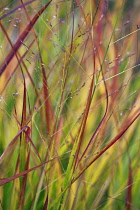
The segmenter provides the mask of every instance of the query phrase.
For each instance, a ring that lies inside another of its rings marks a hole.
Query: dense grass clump
[[[110,210],[125,209],[140,209],[139,199],[140,195],[140,172],[139,167],[140,145],[140,67],[140,21],[140,2],[136,0],[131,1],[89,0],[65,0],[59,1],[29,0],[2,0],[0,22],[1,27],[0,40],[0,150],[1,177],[0,181],[1,189],[0,208],[4,210],[29,209],[89,210],[98,209]]]

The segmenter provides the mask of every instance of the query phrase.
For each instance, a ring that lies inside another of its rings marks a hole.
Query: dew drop
[[[67,23],[61,18],[59,20],[63,23]]]
[[[17,92],[12,94],[14,97],[14,95],[18,95],[20,93]]]
[[[5,11],[10,10],[7,6],[6,8],[4,8]]]

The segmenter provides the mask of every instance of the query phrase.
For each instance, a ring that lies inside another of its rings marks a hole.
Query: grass
[[[0,152],[1,176],[0,180],[1,190],[0,206],[4,210],[11,209],[44,209],[69,209],[76,210],[85,209],[89,210],[98,209],[110,210],[125,209],[140,209],[139,198],[140,192],[139,187],[140,179],[139,164],[140,146],[139,142],[140,108],[139,102],[140,98],[140,90],[139,86],[140,74],[139,46],[140,44],[139,1],[104,1],[100,0],[46,1],[42,0],[18,1],[2,0],[0,22],[1,27],[0,40],[0,53],[1,59],[0,76]]]

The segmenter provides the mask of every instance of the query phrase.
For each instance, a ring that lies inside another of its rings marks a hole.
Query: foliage
[[[91,210],[96,209],[127,209],[140,209],[139,198],[140,193],[139,186],[140,179],[139,164],[140,147],[139,140],[140,132],[139,128],[140,124],[140,95],[139,82],[140,78],[139,41],[139,10],[140,4],[139,0],[131,1],[89,0],[56,1],[52,0],[47,2],[43,0],[17,1],[2,1],[0,23],[1,27],[0,40],[0,53],[1,59],[0,76],[0,127],[1,177],[0,181],[1,189],[1,209],[9,209],[12,205],[12,210],[21,209],[74,209],[78,210],[83,209]]]

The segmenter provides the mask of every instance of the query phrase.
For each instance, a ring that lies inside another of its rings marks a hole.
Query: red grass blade
[[[73,180],[73,183],[82,175],[87,168],[88,168],[101,156],[112,146],[123,136],[128,129],[137,119],[140,115],[140,111],[126,127],[125,125],[125,128],[121,131],[120,132],[117,136],[113,139],[112,140],[97,156],[89,163],[87,165],[84,169],[83,167],[83,170],[78,174],[77,175]]]
[[[49,133],[51,130],[53,119],[53,111],[50,98],[49,93],[48,87],[46,74],[45,70],[44,65],[42,65],[42,69],[43,81],[43,91],[45,103],[45,113],[46,119],[47,129]],[[41,62],[41,64],[42,62],[43,64],[42,59],[40,56]]]
[[[56,157],[52,159],[45,162],[30,169],[24,171],[20,173],[14,175],[14,176],[7,178],[1,179],[0,182],[0,186],[1,186],[9,182],[21,177],[36,169],[46,164],[51,161],[52,161],[57,158],[59,157]]]
[[[45,203],[42,210],[47,210],[48,202],[48,193],[45,201]]]
[[[28,174],[25,174],[22,182],[21,191],[20,190],[19,200],[18,209],[24,209],[23,206],[24,208],[24,203],[26,191],[27,178]],[[30,152],[30,149],[29,151],[27,157],[25,168],[25,170],[28,170],[29,168]]]
[[[5,70],[7,66],[10,62],[18,50],[24,40],[27,36],[34,25],[40,16],[49,5],[50,4],[52,0],[48,2],[34,17],[30,22],[26,28],[20,36],[19,38],[13,47],[13,48],[8,55],[3,63],[0,68],[0,76],[2,75]],[[0,24],[2,27],[1,21]]]
[[[3,154],[1,155],[0,159],[0,163],[2,163],[2,162],[7,155],[9,155],[9,151],[10,153],[13,148],[12,147],[15,143],[16,142],[18,137],[20,136],[22,132],[25,132],[26,136],[30,142],[34,149],[40,161],[42,162],[41,158],[34,144],[28,134],[29,132],[30,134],[30,127],[26,126],[22,128],[10,143],[7,147]],[[27,132],[26,130],[27,128]]]
[[[25,78],[23,73],[22,71],[24,82],[24,89],[23,98],[23,102],[22,115],[21,128],[25,126],[26,124],[26,85]]]
[[[1,17],[0,16],[0,21],[6,17],[10,15],[14,12],[20,8],[24,7],[29,4],[35,1],[36,0],[32,0],[30,1],[25,3],[19,6],[7,13]]]
[[[26,127],[22,128],[14,138],[7,147],[3,154],[2,154],[0,158],[0,162],[1,164],[3,160],[8,154],[9,156],[9,152],[11,152],[11,149],[12,147],[15,143],[17,139],[24,130],[30,128],[28,126],[24,126]]]
[[[10,75],[8,79],[7,77],[7,80],[1,92],[0,93],[1,96],[2,94],[6,88],[11,79],[15,73],[19,65],[18,63],[11,74],[11,77]],[[25,57],[28,52],[27,50],[20,58],[19,61],[20,64],[22,62],[24,57]],[[34,43],[35,40],[34,39],[28,47],[28,50],[31,48]],[[29,72],[27,72],[28,75],[31,81],[31,84],[33,84],[33,81],[30,75],[29,76]]]
[[[130,165],[129,167],[129,172],[128,181],[128,185],[126,199],[126,210],[131,210],[131,206],[132,192],[132,181],[133,183],[132,174],[132,169]]]

